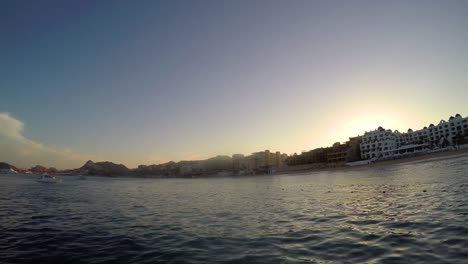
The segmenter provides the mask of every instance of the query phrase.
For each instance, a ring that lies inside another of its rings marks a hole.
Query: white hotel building
[[[373,131],[366,132],[363,137],[360,145],[361,155],[361,159],[390,159],[422,152],[426,152],[434,149],[457,146],[468,143],[468,117],[464,118],[458,114],[454,117],[450,117],[448,121],[441,120],[437,126],[432,124],[417,131],[409,129],[407,133],[401,133],[397,130],[393,131],[389,129],[387,130],[381,127]]]

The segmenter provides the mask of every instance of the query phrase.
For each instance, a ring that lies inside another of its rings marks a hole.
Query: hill
[[[103,162],[94,162],[90,160],[88,160],[81,168],[77,169],[78,174],[89,175],[113,176],[120,176],[129,175],[130,173],[130,169],[128,169],[125,165],[121,164],[117,164],[110,162],[107,161]]]
[[[7,174],[16,173],[20,172],[20,169],[10,164],[4,162],[0,162],[0,174]]]

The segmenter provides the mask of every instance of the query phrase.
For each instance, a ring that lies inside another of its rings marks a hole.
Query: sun
[[[382,111],[356,111],[354,114],[348,115],[351,116],[339,124],[338,123],[339,127],[337,127],[335,137],[344,141],[351,137],[362,135],[367,131],[371,131],[376,129],[380,126],[386,129],[396,130],[400,130],[404,125],[400,116],[399,113]]]

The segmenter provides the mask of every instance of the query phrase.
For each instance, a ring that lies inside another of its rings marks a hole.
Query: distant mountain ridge
[[[50,168],[40,165],[36,165],[28,169],[20,169],[12,165],[5,162],[0,162],[0,170],[3,174],[14,173],[29,173],[38,174],[51,173],[49,174],[61,173],[65,175],[71,175],[75,174],[103,176],[123,176],[132,174],[130,173],[133,171],[122,164],[116,164],[108,161],[100,162],[93,162],[92,160],[88,160],[82,167],[76,169],[62,170],[60,171],[52,167]]]

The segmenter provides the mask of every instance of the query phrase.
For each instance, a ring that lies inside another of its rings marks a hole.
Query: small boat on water
[[[42,175],[40,179],[39,178],[38,182],[47,183],[57,183],[61,181],[54,176],[48,175],[49,174],[45,174],[43,175]]]
[[[83,175],[79,175],[78,178],[78,180],[86,180],[87,178]]]

